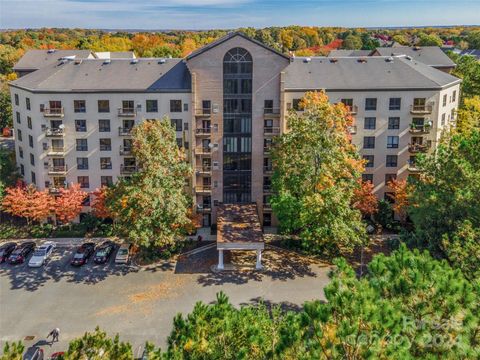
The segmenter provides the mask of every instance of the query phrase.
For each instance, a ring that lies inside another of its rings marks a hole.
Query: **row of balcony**
[[[202,203],[204,204],[198,204],[196,205],[196,209],[197,213],[209,213],[212,211],[212,207],[211,204],[207,203]],[[262,206],[264,212],[271,212],[272,210],[272,208],[270,204],[265,204],[265,202]]]
[[[211,128],[198,128],[194,130],[197,137],[206,137],[210,136],[211,132]],[[279,135],[280,133],[280,127],[276,127],[268,126],[269,127],[264,127],[264,135]]]
[[[65,134],[65,129],[62,127],[57,127],[53,128],[45,128],[44,131],[46,137],[63,137]],[[119,127],[118,130],[119,136],[131,136],[133,128],[131,127]]]
[[[65,113],[63,107],[59,107],[61,108],[44,108],[43,111],[43,115],[46,117],[54,117],[63,118]],[[134,117],[138,114],[135,108],[118,108],[117,114],[121,117]]]
[[[47,150],[47,155],[50,156],[62,156],[66,154],[66,148],[65,146],[61,147],[56,146],[54,147],[49,147]],[[120,146],[119,151],[119,155],[124,156],[130,156],[133,154],[132,149],[131,147]],[[100,150],[107,151],[109,150],[105,149],[99,148],[101,149]]]
[[[433,109],[433,105],[431,104],[426,104],[422,105],[411,105],[410,108],[410,113],[413,114],[428,114],[432,113]],[[358,112],[358,106],[356,105],[349,106],[347,105],[346,107],[348,112],[352,115],[356,115]]]

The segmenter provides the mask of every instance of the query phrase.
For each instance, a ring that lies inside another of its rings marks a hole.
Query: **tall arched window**
[[[225,54],[223,62],[223,92],[224,96],[223,107],[223,195],[225,203],[246,203],[251,201],[251,139],[252,117],[252,76],[253,64],[251,55],[246,49],[236,47],[230,50]]]

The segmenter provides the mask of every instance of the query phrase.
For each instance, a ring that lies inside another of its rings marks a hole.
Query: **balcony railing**
[[[120,168],[120,173],[123,174],[131,174],[137,171],[137,169],[138,169],[136,165],[124,165],[122,164]]]
[[[270,212],[272,211],[272,207],[271,204],[265,203],[263,205],[263,211],[266,212]]]
[[[271,165],[269,166],[263,166],[263,169],[264,173],[272,173],[273,171],[273,169]]]
[[[349,126],[348,129],[349,134],[354,135],[357,133],[357,126],[353,125],[354,126]]]
[[[195,131],[196,135],[199,136],[209,136],[211,133],[211,128],[197,128]]]
[[[210,174],[212,169],[211,166],[198,166],[200,167],[196,167],[196,173],[199,174]]]
[[[408,146],[409,152],[413,153],[426,152],[428,151],[429,147],[429,146],[425,144],[421,144],[415,143],[413,144],[409,144]]]
[[[415,173],[421,172],[421,169],[419,169],[414,161],[409,161],[411,160],[407,161],[407,167],[408,171]]]
[[[57,186],[53,185],[48,188],[50,194],[55,195],[59,195],[60,193],[60,189],[64,189],[68,187],[66,186]]]
[[[118,111],[118,116],[125,117],[135,117],[137,114],[135,109],[133,108],[119,108]]]
[[[62,107],[60,108],[45,108],[43,111],[44,116],[47,117],[63,117],[64,115],[64,108]]]
[[[198,193],[211,193],[212,187],[211,189],[211,185],[200,185],[202,186],[197,186],[195,187],[195,191]]]
[[[211,149],[208,147],[198,147],[195,149],[195,153],[198,155],[207,155],[211,153]]]
[[[279,116],[280,114],[280,108],[270,107],[265,107],[264,110],[264,115],[267,116],[273,116],[271,115]]]
[[[197,204],[196,207],[197,212],[202,213],[211,212],[212,208],[211,209],[211,204],[207,204],[203,203],[205,204]]]
[[[264,154],[269,154],[271,152],[272,146],[264,146],[264,151],[263,149]]]
[[[412,124],[414,123],[410,124],[410,133],[415,134],[426,134],[430,133],[431,127],[430,125],[424,124]]]
[[[272,185],[264,184],[263,187],[263,191],[266,193],[268,193],[272,191]]]
[[[119,136],[130,136],[133,128],[129,127],[119,127]]]
[[[275,127],[267,126],[269,127],[264,127],[264,135],[278,135],[280,133],[280,129],[279,127]]]
[[[65,165],[53,165],[48,168],[48,174],[54,175],[55,174],[65,174],[67,171],[67,166]]]
[[[46,137],[63,137],[65,134],[64,128],[45,128],[44,132]]]
[[[210,116],[212,112],[211,108],[200,108],[195,110],[195,115],[203,117]]]
[[[120,146],[120,150],[119,151],[120,155],[131,155],[132,153],[132,147]]]
[[[49,147],[47,150],[47,155],[63,155],[65,152],[65,147]]]
[[[357,105],[353,105],[351,106],[345,105],[349,114],[352,115],[356,115],[358,112],[358,107]]]
[[[427,104],[423,105],[411,105],[410,108],[410,112],[413,114],[428,114],[432,112],[433,110],[433,105],[431,104]]]

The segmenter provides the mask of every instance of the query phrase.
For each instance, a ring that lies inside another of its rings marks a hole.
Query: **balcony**
[[[211,204],[209,204],[203,203],[205,204],[198,204],[196,205],[196,209],[197,213],[207,213],[211,212],[212,208],[211,209]]]
[[[63,175],[67,173],[67,166],[65,165],[53,165],[48,168],[48,174],[51,175]]]
[[[45,128],[44,132],[46,137],[62,137],[65,135],[65,131],[64,128]]]
[[[118,111],[118,116],[121,117],[135,117],[137,114],[136,110],[133,108],[119,108]]]
[[[211,132],[211,128],[198,128],[194,130],[197,137],[206,137],[210,136]]]
[[[137,167],[136,165],[124,165],[122,164],[120,168],[120,174],[131,174],[136,172],[138,168]]]
[[[210,117],[212,112],[211,108],[203,108],[199,109],[196,109],[195,112],[195,116],[200,117]]]
[[[210,155],[211,153],[211,149],[208,147],[197,147],[195,150],[195,154],[198,155]]]
[[[270,127],[264,127],[264,135],[269,135],[274,136],[280,134],[280,128],[278,127],[274,127],[268,126]]]
[[[64,116],[64,108],[62,107],[60,108],[45,108],[43,111],[43,115],[46,117],[59,117],[63,118]]]
[[[200,167],[196,167],[196,174],[199,175],[210,175],[211,173],[211,166],[198,166]]]
[[[273,173],[273,169],[271,165],[267,166],[263,166],[263,170],[264,174],[269,174]]]
[[[414,123],[410,124],[410,130],[409,130],[411,134],[429,134],[431,129],[431,126],[427,124],[412,124]]]
[[[122,156],[127,156],[132,155],[132,149],[131,147],[121,146],[120,147],[119,154]]]
[[[132,130],[134,128],[128,127],[119,127],[119,136],[131,136]]]
[[[266,193],[270,193],[272,192],[272,188],[271,184],[264,184],[263,187],[263,192]]]
[[[65,155],[66,150],[65,147],[49,147],[47,150],[47,155],[50,156],[61,156]]]
[[[271,144],[270,146],[264,146],[263,151],[265,155],[271,154],[270,153],[272,148]]]
[[[50,194],[53,195],[60,195],[60,189],[64,189],[68,187],[66,186],[57,186],[53,185],[48,188]]]
[[[204,185],[202,186],[196,186],[195,189],[196,193],[199,194],[211,194],[211,185]]]
[[[353,135],[357,134],[357,126],[353,125],[354,126],[349,126],[348,129],[349,134]]]
[[[272,206],[270,204],[266,204],[264,203],[262,207],[263,208],[263,212],[272,212]]]
[[[408,171],[414,173],[418,173],[422,171],[422,170],[417,167],[414,161],[407,161],[407,167]]]
[[[416,143],[412,144],[409,144],[408,147],[410,153],[424,153],[428,151],[429,147],[429,146],[425,144],[421,144]]]
[[[356,115],[358,112],[358,107],[357,105],[353,105],[351,106],[345,105],[349,114],[352,115]]]
[[[280,108],[266,107],[263,112],[264,113],[264,117],[268,118],[275,117],[279,117],[280,115]]]
[[[433,109],[433,105],[431,104],[427,104],[423,105],[411,105],[410,108],[410,113],[413,114],[428,114],[432,113]]]

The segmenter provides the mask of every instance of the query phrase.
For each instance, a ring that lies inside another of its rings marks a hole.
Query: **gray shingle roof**
[[[416,47],[398,46],[399,47],[387,48],[377,48],[376,51],[382,56],[408,55],[413,59],[421,62],[427,65],[437,67],[455,67],[456,65],[439,47],[435,46]]]
[[[120,92],[124,91],[133,92],[189,92],[191,85],[190,74],[183,59],[171,59],[145,58],[136,60],[124,59],[113,59],[108,61],[97,59],[88,59],[80,61],[68,61],[63,64],[59,62],[29,74],[12,82],[10,84],[33,91],[46,92]]]
[[[74,56],[81,59],[88,58],[92,54],[90,50],[56,50],[52,51],[44,50],[28,50],[24,55],[14,66],[14,71],[27,70],[37,70],[49,65],[57,63],[60,58],[68,56]]]
[[[361,90],[438,89],[461,81],[458,78],[414,60],[409,60],[403,56],[394,57],[392,62],[388,57],[375,56],[366,58],[366,62],[358,62],[365,57],[347,57],[335,59],[325,57],[295,58],[285,70],[285,90],[317,90],[321,89],[332,90]]]
[[[342,49],[338,50],[332,50],[328,55],[328,57],[338,57],[357,56],[369,56],[372,52],[372,50],[353,50]]]

